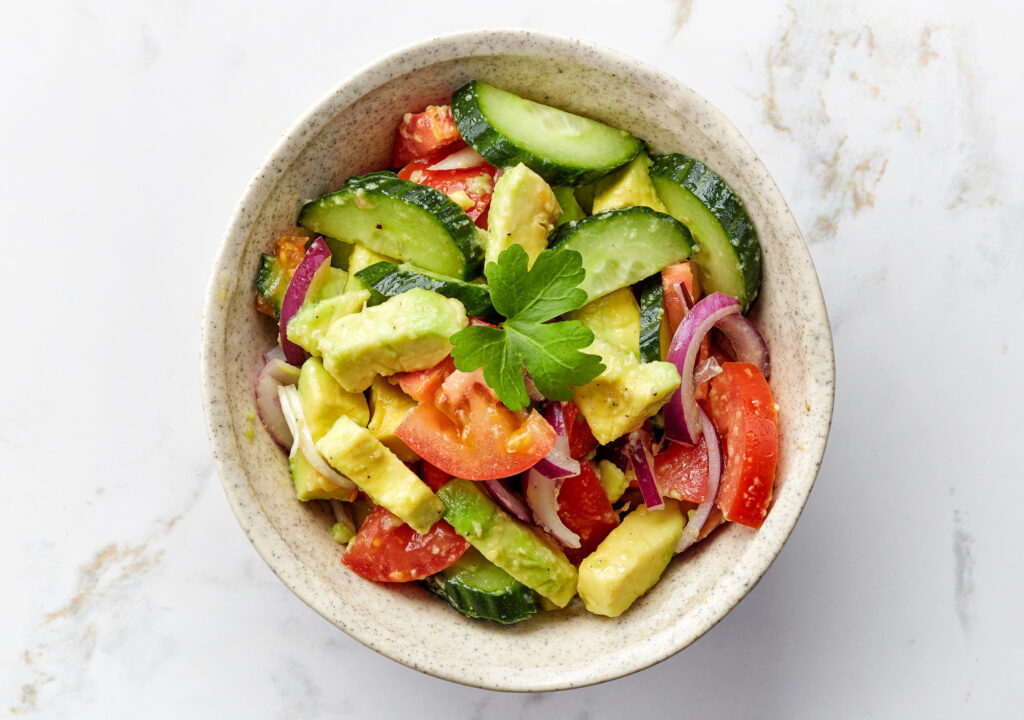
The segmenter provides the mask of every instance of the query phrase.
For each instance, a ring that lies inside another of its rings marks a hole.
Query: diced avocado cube
[[[379,254],[359,244],[354,244],[348,260],[348,280],[347,289],[350,291],[369,290],[368,285],[356,276],[357,272],[378,262],[386,261],[397,264],[401,262]]]
[[[589,303],[578,309],[567,314],[567,319],[577,320],[593,331],[595,337],[632,354],[639,358],[639,343],[641,318],[639,305],[630,287],[624,287]]]
[[[306,360],[302,367],[298,382],[298,392],[304,417],[314,442],[320,439],[342,415],[348,416],[359,425],[366,426],[370,418],[369,410],[365,396],[361,393],[354,393],[344,390],[324,368],[319,359],[311,357]]]
[[[289,458],[289,465],[297,499],[303,502],[313,500],[352,500],[355,490],[342,488],[321,474],[309,463],[300,451]]]
[[[334,320],[319,344],[325,367],[343,388],[351,392],[361,392],[369,388],[375,376],[430,368],[445,358],[452,349],[449,338],[468,324],[466,313],[460,302],[420,288],[413,288],[378,305]]]
[[[557,186],[552,188],[554,194],[561,210],[561,214],[556,222],[556,226],[568,222],[572,222],[584,218],[585,214],[576,198],[573,188],[568,186]]]
[[[496,181],[488,217],[488,237],[485,248],[485,262],[496,262],[499,254],[513,244],[520,244],[526,251],[531,265],[539,253],[547,247],[547,237],[561,214],[561,209],[550,187],[537,173],[521,163],[507,171]]]
[[[611,461],[607,460],[601,460],[598,464],[599,478],[608,498],[611,503],[617,502],[625,492],[629,485],[632,478]]]
[[[441,516],[444,508],[437,496],[400,459],[368,431],[343,415],[315,445],[330,465],[349,478],[376,503],[386,508],[421,534],[426,534]]]
[[[605,538],[594,552],[583,560],[579,569],[579,593],[589,612],[610,617],[618,617],[656,583],[671,559],[686,522],[676,500],[665,498],[665,509],[650,511],[643,505],[632,512]]]
[[[637,428],[648,418],[656,414],[671,397],[680,384],[680,376],[674,364],[661,361],[643,363],[633,354],[619,349],[603,340],[596,339],[584,352],[599,354],[606,369],[596,378],[586,385],[574,388],[574,400],[587,421],[596,439],[602,444],[606,444]]]
[[[314,283],[307,292],[307,298],[311,298],[313,302],[318,302],[338,296],[345,292],[348,276],[347,271],[333,267],[329,267],[322,273],[318,273],[315,277]]]
[[[347,544],[355,535],[351,528],[340,522],[332,524],[331,531],[332,540],[340,544]]]
[[[474,482],[455,478],[439,490],[438,495],[444,504],[444,519],[486,558],[516,579],[561,607],[565,607],[576,594],[577,572],[554,541],[511,516],[499,507]]]
[[[648,173],[653,162],[646,152],[642,152],[625,166],[598,181],[596,185],[592,209],[592,214],[634,206],[645,206],[662,213],[668,212],[658,195]]]
[[[358,312],[370,297],[367,291],[345,293],[319,302],[304,305],[287,324],[288,339],[316,357],[321,355],[319,344],[334,320]]]
[[[420,457],[406,445],[396,434],[396,430],[410,410],[417,406],[417,402],[382,377],[374,378],[370,391],[370,405],[372,412],[368,427],[371,433],[404,462],[416,462]]]

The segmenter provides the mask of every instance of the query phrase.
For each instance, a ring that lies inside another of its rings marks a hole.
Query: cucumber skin
[[[413,288],[423,288],[462,302],[467,314],[475,317],[488,318],[496,315],[486,286],[467,283],[454,279],[447,279],[429,275],[412,268],[400,266],[389,262],[379,262],[358,271],[355,275],[371,288],[371,299],[368,305],[376,305],[389,298]]]
[[[279,317],[285,291],[288,284],[288,279],[284,278],[278,259],[273,255],[264,252],[260,257],[260,263],[255,280],[255,286],[258,294],[274,308],[276,320]]]
[[[491,126],[478,105],[477,81],[473,80],[458,88],[452,95],[451,106],[457,129],[462,138],[494,166],[506,169],[522,163],[537,173],[550,185],[577,185],[595,181],[632,160],[644,147],[643,142],[637,139],[635,151],[616,165],[600,168],[585,168],[575,167],[544,158],[517,146]]]
[[[507,592],[497,593],[489,592],[473,586],[472,579],[473,568],[458,567],[465,564],[463,559],[450,568],[425,579],[424,583],[428,590],[445,600],[459,613],[472,618],[489,620],[505,624],[513,624],[530,618],[538,610],[532,592],[527,586],[509,577],[510,583]],[[480,562],[489,563],[486,559],[479,557]]]
[[[432,216],[448,234],[464,259],[463,271],[458,279],[470,280],[480,275],[483,267],[483,250],[479,245],[477,227],[465,212],[446,195],[431,187],[400,179],[392,171],[379,171],[349,178],[340,189],[305,204],[299,212],[298,224],[320,233],[313,219],[316,213],[328,211],[335,202],[333,198],[353,195],[361,189],[367,196],[380,195],[416,206]]]
[[[738,196],[716,173],[698,160],[680,153],[657,157],[650,171],[651,178],[665,178],[686,189],[705,205],[721,226],[734,250],[743,279],[745,298],[738,298],[743,304],[743,311],[747,312],[757,297],[762,279],[762,258],[760,244],[755,230]],[[707,288],[709,293],[716,288]]]
[[[640,360],[646,363],[661,360],[660,336],[661,332],[661,321],[664,313],[663,300],[663,288],[660,272],[644,280],[640,285],[640,306],[641,314],[640,337]]]

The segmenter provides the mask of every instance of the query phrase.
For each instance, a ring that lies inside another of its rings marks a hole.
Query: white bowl
[[[203,321],[202,384],[211,445],[228,501],[255,548],[278,576],[304,602],[361,643],[409,667],[456,682],[491,689],[530,691],[577,687],[616,678],[655,664],[688,646],[721,619],[754,586],[786,542],[810,493],[824,452],[833,406],[834,364],[830,327],[817,277],[795,221],[766,169],[736,129],[707,101],[669,75],[623,55],[574,40],[524,31],[480,31],[438,38],[397,52],[354,75],[307,112],[279,143],[242,196],[213,269]],[[589,615],[578,599],[563,612],[547,613],[510,627],[465,618],[415,584],[388,587],[363,580],[340,565],[341,550],[328,534],[331,518],[319,508],[295,501],[285,456],[254,419],[252,387],[264,351],[276,343],[273,325],[253,308],[253,281],[259,254],[293,225],[302,202],[337,188],[347,177],[388,166],[395,128],[404,113],[447,100],[453,90],[472,77],[624,129],[648,141],[654,153],[685,152],[709,164],[740,194],[760,236],[765,275],[754,317],[772,350],[772,388],[778,405],[780,447],[774,505],[760,531],[732,524],[672,562],[659,583],[619,619]]]

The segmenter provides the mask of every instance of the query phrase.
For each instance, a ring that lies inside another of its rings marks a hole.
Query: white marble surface
[[[524,0],[484,10],[484,3],[200,3],[180,2],[9,2],[0,7],[0,214],[5,220],[2,296],[8,315],[2,364],[0,547],[0,716],[33,717],[678,717],[1013,717],[1024,701],[1020,506],[1024,503],[1024,472],[1018,459],[1024,380],[1024,141],[1018,129],[1024,94],[1023,6],[992,2],[713,2],[706,0],[566,3]],[[226,505],[207,447],[198,387],[199,319],[207,272],[230,211],[273,142],[307,106],[348,74],[396,47],[430,36],[476,26],[519,26],[570,34],[622,50],[672,72],[716,103],[750,140],[778,181],[804,230],[820,274],[835,333],[839,386],[831,442],[816,489],[790,542],[764,580],[737,609],[694,646],[653,669],[599,687],[530,697],[469,689],[420,675],[366,650],[313,613],[279,583],[248,544]]]

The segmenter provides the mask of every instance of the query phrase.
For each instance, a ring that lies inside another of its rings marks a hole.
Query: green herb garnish
[[[482,367],[485,380],[509,409],[517,411],[530,404],[523,372],[524,365],[540,392],[549,400],[568,400],[572,398],[572,387],[586,384],[605,370],[599,356],[580,352],[594,341],[593,332],[578,321],[547,322],[560,315],[579,308],[588,301],[586,292],[577,287],[585,276],[580,253],[572,250],[544,250],[537,257],[532,267],[528,269],[528,255],[520,245],[514,243],[500,254],[497,261],[488,263],[485,272],[494,309],[506,318],[501,327],[470,326],[452,335],[452,355],[456,368],[467,373]]]

